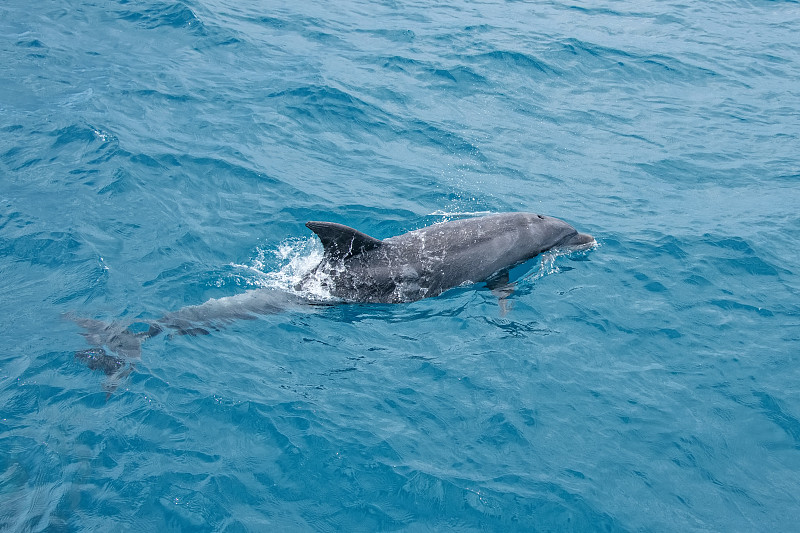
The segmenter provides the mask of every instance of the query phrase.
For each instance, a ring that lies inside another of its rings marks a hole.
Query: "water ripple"
[[[210,0],[149,0],[98,5],[79,0],[52,3],[6,0],[0,11],[0,262],[0,530],[252,530],[525,530],[624,531],[791,530],[800,519],[798,493],[800,295],[798,177],[800,49],[797,2],[607,3],[344,2],[247,4]],[[588,254],[538,258],[512,272],[516,287],[501,299],[483,286],[459,287],[436,298],[399,306],[339,305],[227,322],[207,336],[154,336],[110,395],[107,377],[74,357],[87,343],[64,313],[110,321],[146,321],[191,305],[265,286],[285,289],[320,257],[321,247],[304,222],[331,219],[383,239],[457,216],[510,210],[555,215],[596,236],[600,246]]]

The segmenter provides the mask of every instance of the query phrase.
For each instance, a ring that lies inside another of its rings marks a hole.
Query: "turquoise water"
[[[482,3],[135,1],[103,2],[7,0],[0,5],[0,503],[0,531],[789,531],[800,521],[800,43],[800,4],[791,2]],[[485,286],[460,287],[433,299],[398,305],[343,305],[269,315],[197,337],[157,337],[146,342],[133,372],[114,386],[73,357],[88,345],[64,313],[112,321],[148,320],[182,307],[264,286],[287,287],[319,258],[321,248],[303,224],[308,220],[340,221],[382,239],[467,213],[530,211],[556,216],[597,237],[598,249],[577,256],[545,256],[520,274],[508,313]]]

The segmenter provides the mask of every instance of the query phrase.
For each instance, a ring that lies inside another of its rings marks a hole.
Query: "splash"
[[[540,256],[539,267],[530,273],[526,278],[535,281],[542,278],[547,275],[558,273],[560,269],[556,262],[557,258],[562,255],[567,255],[567,253],[550,251],[545,253]]]
[[[441,222],[451,221],[449,220],[456,219],[466,217],[471,217],[484,216],[489,215],[493,213],[492,211],[456,211],[438,210],[428,214],[428,216],[442,217]]]
[[[281,290],[315,300],[327,301],[335,299],[327,288],[326,280],[319,275],[308,276],[322,259],[323,251],[319,241],[313,237],[307,238],[290,238],[283,241],[273,248],[257,248],[255,256],[251,259],[250,264],[232,264],[234,267],[247,270],[254,278],[253,283],[256,287]],[[297,289],[298,284],[303,280],[303,289]]]
[[[590,251],[600,247],[595,239],[595,242],[586,248],[581,250],[559,249],[550,250],[544,253],[539,256],[539,263],[538,267],[526,275],[521,278],[523,279],[533,281],[539,280],[545,276],[558,273],[561,269],[557,263],[557,259],[562,256],[577,257],[586,256]]]

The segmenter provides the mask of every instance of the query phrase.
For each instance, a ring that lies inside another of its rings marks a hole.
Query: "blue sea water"
[[[800,3],[779,1],[417,2],[297,2],[5,0],[0,9],[0,531],[790,531],[800,519]],[[507,313],[485,286],[458,287],[437,298],[399,305],[340,305],[238,322],[204,337],[158,336],[146,342],[133,372],[109,394],[107,377],[74,359],[88,345],[64,312],[113,322],[155,318],[187,305],[267,286],[288,286],[319,257],[321,248],[303,224],[308,220],[340,221],[381,239],[468,213],[530,211],[556,216],[595,236],[600,246],[586,254],[542,257],[520,276]]]

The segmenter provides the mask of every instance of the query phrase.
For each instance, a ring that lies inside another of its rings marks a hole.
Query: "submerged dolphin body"
[[[317,234],[325,248],[322,260],[294,288],[302,293],[321,288],[334,297],[347,302],[384,303],[410,302],[438,295],[451,288],[469,283],[486,282],[492,287],[508,283],[508,270],[552,248],[575,250],[590,248],[596,241],[589,235],[580,233],[570,225],[556,218],[526,213],[504,213],[441,223],[380,241],[345,225],[327,222],[309,222],[305,225]],[[200,305],[185,307],[155,320],[144,320],[130,324],[105,322],[68,316],[86,330],[83,334],[92,348],[76,352],[76,357],[93,369],[103,370],[114,381],[128,374],[140,355],[142,342],[165,331],[182,335],[206,334],[231,321],[290,310],[314,312],[315,306],[326,303],[275,289],[256,289],[237,295],[210,300]]]
[[[376,239],[344,225],[326,222],[309,222],[305,225],[317,234],[324,247],[323,260],[297,285],[298,289],[316,282],[336,297],[355,302],[393,303],[409,302],[435,296],[451,288],[468,283],[507,281],[507,270],[553,248],[584,249],[596,243],[590,235],[580,233],[572,226],[557,218],[527,213],[502,213],[475,218],[445,222],[383,240]]]
[[[273,289],[255,289],[233,296],[211,299],[202,304],[184,307],[155,320],[138,320],[130,322],[108,322],[66,314],[65,318],[70,319],[85,330],[81,333],[92,348],[75,352],[75,358],[93,370],[100,370],[109,377],[104,387],[109,395],[116,389],[121,381],[132,372],[141,355],[141,344],[146,340],[166,331],[171,335],[205,335],[235,320],[254,319],[259,316],[287,311],[314,312],[319,304],[281,290]]]
[[[82,334],[92,348],[77,352],[76,357],[93,369],[103,370],[110,377],[130,372],[125,362],[139,359],[141,352],[141,343],[165,331],[177,335],[205,335],[235,320],[254,319],[261,315],[273,314],[285,311],[296,311],[313,312],[315,303],[299,296],[275,289],[255,289],[237,295],[211,299],[200,305],[187,306],[155,320],[138,320],[126,323],[118,322],[109,323],[93,319],[78,317],[71,314],[64,315],[85,330]],[[110,355],[107,351],[117,355]]]

